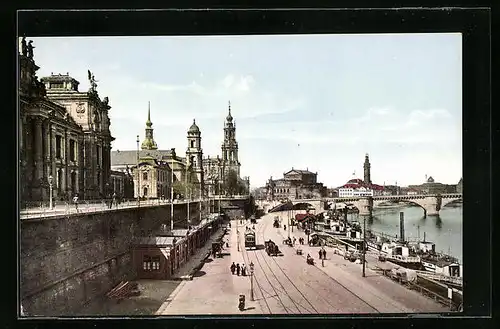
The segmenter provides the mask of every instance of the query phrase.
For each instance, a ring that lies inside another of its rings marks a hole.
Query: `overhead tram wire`
[[[310,312],[310,310],[293,299],[283,285],[278,279],[275,272],[273,270],[267,261],[265,257],[264,256],[264,260],[271,271],[271,272],[285,292],[285,293],[292,302],[296,307],[299,312],[302,313],[299,308],[298,305],[299,305],[304,309]],[[275,259],[271,257],[276,264],[277,266],[284,275],[286,278],[299,293],[306,302],[311,306],[314,311],[315,312],[319,314],[318,310],[313,305],[298,288],[284,271],[279,265]],[[264,238],[263,231],[260,232],[262,234],[262,238]]]

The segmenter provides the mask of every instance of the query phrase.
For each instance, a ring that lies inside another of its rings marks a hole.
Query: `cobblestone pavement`
[[[383,266],[380,262],[375,262],[373,256],[366,270],[366,277],[362,278],[362,265],[353,263],[334,253],[333,248],[325,247],[327,254],[327,258],[323,263],[318,257],[319,247],[313,247],[306,245],[296,245],[292,247],[282,244],[283,240],[288,237],[288,232],[281,228],[277,229],[272,227],[272,220],[270,214],[263,217],[258,230],[261,241],[271,239],[279,244],[284,256],[275,258],[275,264],[271,264],[274,273],[279,273],[280,280],[288,296],[278,303],[283,307],[305,313],[420,313],[447,312],[447,307],[429,298],[407,288],[374,271],[370,267]],[[307,237],[303,231],[295,229],[290,233],[290,237],[303,237],[307,242]],[[315,266],[307,265],[305,259],[308,252],[315,260]],[[297,306],[288,300],[301,301],[305,307]],[[303,249],[303,255],[296,255],[297,248]]]
[[[157,312],[158,315],[187,315],[234,314],[262,314],[259,303],[250,301],[250,276],[242,276],[232,275],[230,271],[230,266],[233,262],[242,264],[243,260],[237,246],[236,221],[232,221],[232,227],[230,233],[223,238],[229,244],[229,248],[225,247],[222,258],[213,258],[211,255],[200,270],[194,274],[192,281],[184,281],[180,287]],[[246,309],[242,312],[237,309],[239,293],[245,294],[246,298]]]
[[[241,314],[351,314],[374,313],[427,313],[448,311],[446,307],[429,298],[408,289],[374,271],[368,266],[366,270],[366,277],[362,278],[362,266],[345,260],[339,255],[335,255],[332,248],[326,247],[327,257],[323,264],[318,258],[318,248],[305,245],[290,247],[281,243],[289,234],[281,228],[272,228],[273,217],[277,214],[267,214],[261,218],[255,226],[258,250],[245,250],[244,245],[245,226],[252,226],[247,222],[241,224],[233,219],[231,233],[228,238],[230,255],[214,259],[210,258],[193,280],[185,282],[170,302],[160,308],[159,314],[168,315],[195,314],[240,314],[237,305],[238,294],[245,294],[247,307]],[[253,283],[255,302],[250,301],[250,278],[230,274],[229,267],[232,262],[249,265],[254,262],[255,270]],[[267,255],[264,249],[264,240],[274,240],[284,255],[275,257]],[[291,236],[307,238],[303,231],[295,229]],[[308,253],[315,259],[316,265],[308,265],[305,258]],[[303,256],[296,253],[298,248],[303,249]],[[235,231],[239,231],[239,249],[238,246],[238,235]]]

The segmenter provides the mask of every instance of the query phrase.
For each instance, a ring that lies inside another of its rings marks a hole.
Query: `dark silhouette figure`
[[[327,260],[326,259],[326,251],[324,248],[322,252],[323,259]]]
[[[319,259],[322,259],[322,250],[319,250]]]
[[[240,269],[241,269],[239,264],[238,262],[236,266],[236,270],[238,277],[240,274]]]
[[[230,267],[231,273],[234,275],[236,268],[236,266],[234,262],[233,262]]]

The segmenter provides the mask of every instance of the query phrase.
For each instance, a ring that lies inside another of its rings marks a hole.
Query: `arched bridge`
[[[433,216],[438,215],[440,210],[449,203],[462,199],[462,193],[454,193],[452,194],[415,195],[403,195],[364,197],[323,198],[321,199],[304,199],[290,200],[289,203],[276,201],[259,201],[261,207],[269,209],[269,212],[280,211],[288,209],[304,209],[304,204],[307,207],[312,207],[320,211],[329,208],[332,203],[345,203],[355,206],[359,211],[360,215],[371,215],[373,208],[377,208],[380,204],[390,202],[404,201],[418,205],[424,210],[424,216],[428,215]]]

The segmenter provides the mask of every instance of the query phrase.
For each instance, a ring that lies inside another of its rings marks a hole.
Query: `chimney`
[[[405,241],[404,232],[404,212],[400,212],[400,242],[404,243],[403,242]]]

